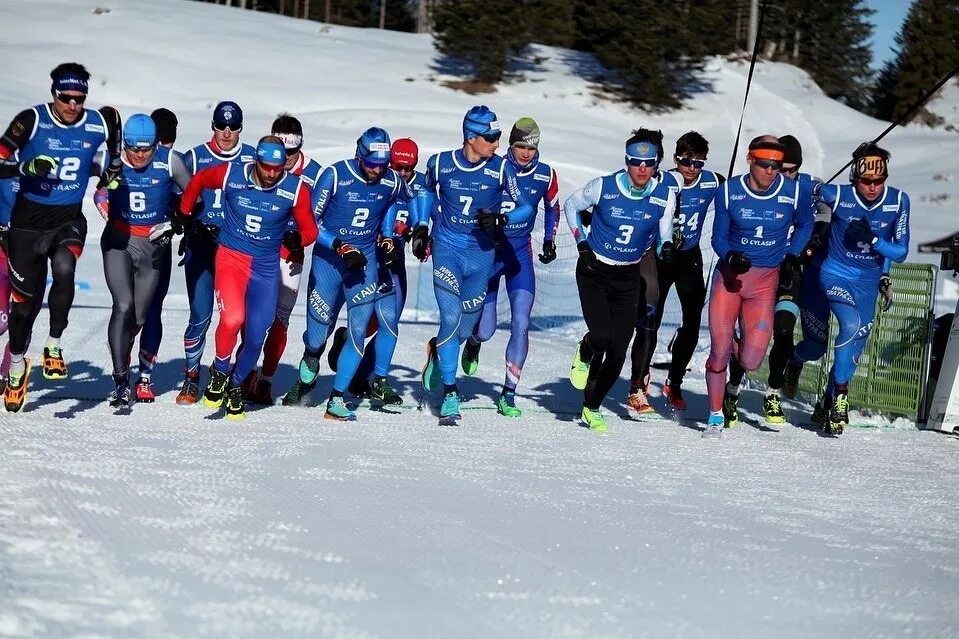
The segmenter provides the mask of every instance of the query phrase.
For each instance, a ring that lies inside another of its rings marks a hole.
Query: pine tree
[[[671,4],[678,20],[682,24],[684,36],[682,40],[675,40],[672,46],[695,55],[726,55],[738,49],[737,19],[742,23],[740,27],[745,34],[748,17],[748,7],[744,7],[745,3],[726,0],[680,0]]]
[[[527,32],[526,39],[531,42],[552,46],[567,47],[571,46],[575,40],[574,3],[569,0],[523,0],[525,18],[523,25]]]
[[[796,65],[806,70],[829,97],[840,100],[854,108],[863,109],[868,105],[872,77],[870,39],[873,27],[868,20],[873,11],[864,6],[864,0],[832,0],[828,4],[817,0],[786,0],[781,3],[769,4],[765,20],[763,38],[765,45],[761,50],[772,59]]]
[[[895,40],[898,50],[896,55],[881,72],[872,97],[873,114],[877,117],[890,121],[898,119],[915,100],[932,87],[948,72],[959,65],[959,0],[914,0]]]
[[[578,33],[582,36],[576,46],[594,53],[598,61],[614,73],[602,79],[603,84],[633,103],[656,109],[677,108],[692,86],[692,73],[701,66],[702,52],[684,45],[689,42],[688,24],[681,20],[672,4],[667,8],[655,0],[635,0],[629,3],[601,0],[590,2],[577,2],[574,12]]]
[[[503,79],[511,56],[525,47],[528,43],[526,29],[523,25],[523,4],[512,0],[439,0],[433,8],[434,46],[446,58],[443,62],[450,63],[460,59],[469,66],[475,80],[489,85]]]

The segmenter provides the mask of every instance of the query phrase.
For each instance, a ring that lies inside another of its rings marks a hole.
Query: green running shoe
[[[325,416],[326,419],[340,421],[351,421],[355,420],[355,414],[346,404],[342,396],[334,396],[328,400]]]
[[[461,357],[461,364],[464,374],[471,376],[475,374],[478,368],[479,360],[479,355],[482,343],[476,341],[471,337],[466,340]]]
[[[848,411],[848,396],[844,393],[839,393],[834,398],[833,405],[829,413],[829,418],[827,426],[824,430],[827,434],[839,435],[843,433],[844,429],[849,424]]]
[[[522,416],[522,410],[515,405],[515,391],[504,391],[497,400],[497,412],[501,415],[512,418],[518,418]]]
[[[236,386],[231,383],[227,388],[225,394],[225,410],[227,419],[234,420],[241,420],[245,419],[245,413],[243,393],[241,386]]]
[[[785,415],[782,409],[779,396],[771,393],[766,396],[764,400],[764,404],[765,422],[772,424],[782,424],[786,423]]]
[[[209,408],[219,408],[222,404],[223,398],[229,376],[228,373],[218,371],[211,365],[209,369],[210,380],[203,396],[203,404]]]
[[[739,421],[738,414],[738,395],[733,395],[727,392],[724,396],[722,407],[722,411],[725,419],[725,427],[727,428],[738,425]]]
[[[401,405],[403,401],[393,388],[386,377],[376,377],[370,387],[370,396],[374,399],[381,401],[385,405]]]
[[[441,406],[440,413],[440,418],[456,418],[460,416],[459,396],[457,391],[451,391],[445,395]]]
[[[580,356],[581,347],[578,343],[571,366],[570,376],[570,380],[573,387],[578,390],[584,390],[587,384],[590,368],[590,363],[582,360]]]
[[[429,340],[426,348],[427,358],[422,370],[422,383],[425,390],[429,392],[440,386],[440,372],[437,351],[436,338],[434,337]]]
[[[600,409],[592,410],[583,405],[581,417],[583,422],[594,432],[602,433],[607,431],[607,423]]]

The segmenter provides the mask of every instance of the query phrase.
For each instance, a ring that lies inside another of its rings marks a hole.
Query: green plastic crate
[[[937,268],[928,264],[905,263],[894,265],[891,271],[895,296],[893,308],[883,314],[877,306],[876,316],[870,336],[850,386],[850,406],[856,409],[905,416],[916,420],[924,417],[924,392],[928,375],[928,366],[931,344],[931,326]],[[799,392],[812,402],[824,392],[834,355],[833,345],[837,329],[835,319],[830,316],[829,346],[821,362],[809,362],[804,367],[799,386]],[[762,386],[768,377],[768,357],[758,370],[750,374],[752,382]],[[797,322],[795,334],[796,344],[802,339],[801,324]]]

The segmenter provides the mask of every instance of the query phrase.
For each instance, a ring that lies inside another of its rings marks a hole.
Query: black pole
[[[755,40],[748,74],[741,116],[734,144],[727,177],[732,176],[743,124],[746,105],[760,45],[763,28],[765,12],[768,0],[763,0],[759,13],[757,31]]]

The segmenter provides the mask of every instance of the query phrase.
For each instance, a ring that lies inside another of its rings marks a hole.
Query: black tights
[[[625,362],[627,349],[635,326],[640,293],[639,265],[615,266],[597,264],[589,268],[584,268],[581,259],[577,266],[576,276],[584,319],[590,332],[581,341],[580,354],[583,360],[590,362],[590,372],[584,396],[584,405],[591,410],[597,410],[619,377]]]

